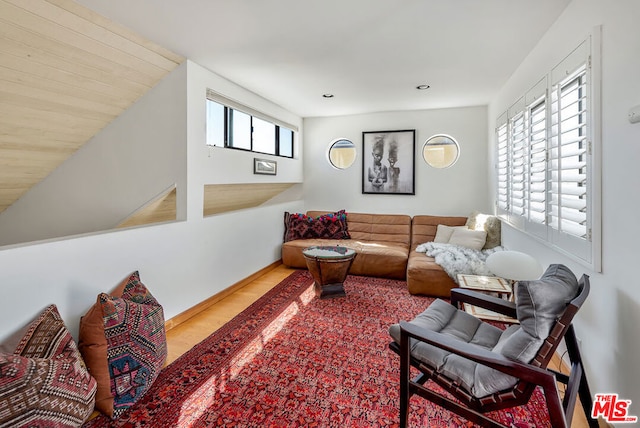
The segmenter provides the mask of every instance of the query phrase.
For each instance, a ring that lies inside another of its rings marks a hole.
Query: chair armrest
[[[451,304],[462,310],[460,303],[465,303],[484,308],[512,318],[516,318],[516,307],[515,303],[493,296],[478,292],[473,290],[460,288],[455,288],[451,290]]]
[[[461,341],[449,336],[422,328],[404,321],[400,321],[401,337],[400,346],[401,356],[403,351],[403,346],[407,346],[404,352],[409,353],[409,338],[423,342],[463,357],[525,381],[541,385],[552,386],[555,382],[555,378],[552,373],[544,369],[507,358],[501,354],[493,352],[481,347]]]

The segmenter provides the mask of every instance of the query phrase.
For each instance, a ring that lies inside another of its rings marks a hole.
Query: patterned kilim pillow
[[[89,374],[74,340],[64,324],[55,305],[49,305],[38,318],[31,323],[12,354],[0,353],[0,426],[57,427],[76,427],[82,425],[93,412],[96,389],[96,380]]]
[[[347,226],[346,213],[343,209],[337,212],[323,215],[316,218],[310,217],[305,214],[298,213],[292,214],[285,212],[284,221],[285,227],[284,242],[299,239],[323,238],[328,239],[349,239],[350,237]]]
[[[141,281],[138,272],[134,272],[131,276],[118,287],[112,296],[102,292],[98,297],[98,301],[81,321],[80,336],[80,348],[91,371],[98,381],[98,394],[96,398],[96,409],[115,419],[136,402],[152,385],[166,360],[167,352],[163,309]],[[100,318],[95,322],[98,314]]]

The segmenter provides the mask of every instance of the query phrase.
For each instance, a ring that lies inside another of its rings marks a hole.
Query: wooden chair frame
[[[417,394],[483,427],[507,427],[486,416],[486,412],[508,408],[526,404],[537,386],[542,387],[549,412],[552,428],[565,428],[570,427],[578,393],[590,427],[598,428],[598,421],[590,418],[592,398],[584,370],[577,340],[571,321],[589,294],[590,287],[588,275],[583,275],[579,282],[579,292],[556,321],[549,335],[532,361],[528,364],[509,359],[499,354],[436,332],[430,331],[406,322],[401,321],[401,340],[399,346],[394,340],[388,347],[400,355],[400,427],[407,427],[410,396]],[[511,389],[478,399],[450,380],[411,356],[409,345],[410,339],[419,340],[518,378],[518,383]],[[517,316],[515,303],[466,289],[453,289],[451,293],[451,304],[461,309],[463,303],[475,305],[513,318]],[[570,375],[564,374],[547,367],[559,344],[564,339],[570,363]],[[458,399],[454,400],[425,387],[425,383],[431,379]],[[558,388],[558,382],[566,385],[564,397],[561,403]],[[421,372],[414,380],[409,377],[412,365]]]

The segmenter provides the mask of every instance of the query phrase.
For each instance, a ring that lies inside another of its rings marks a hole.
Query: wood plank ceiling
[[[124,111],[185,59],[153,43],[70,0],[0,0],[0,213],[51,172],[92,137]]]

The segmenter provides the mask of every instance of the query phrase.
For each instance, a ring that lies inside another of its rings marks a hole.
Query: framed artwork
[[[275,175],[277,174],[277,162],[265,159],[254,158],[254,174]]]
[[[362,194],[390,194],[415,195],[415,130],[401,130],[394,131],[363,132],[363,145]]]

